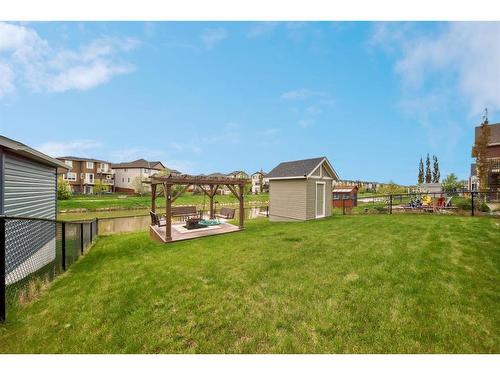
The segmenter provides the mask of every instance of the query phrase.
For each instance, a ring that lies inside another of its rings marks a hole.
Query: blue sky
[[[144,158],[164,161],[168,166],[192,173],[269,170],[282,161],[326,155],[342,178],[415,184],[419,159],[428,153],[439,157],[442,176],[452,172],[465,179],[468,175],[474,126],[480,123],[484,107],[488,107],[490,122],[500,122],[500,23],[443,23],[297,22],[262,23],[258,22],[114,22],[102,23],[0,23],[0,133],[56,156],[67,154],[104,159],[116,162]]]

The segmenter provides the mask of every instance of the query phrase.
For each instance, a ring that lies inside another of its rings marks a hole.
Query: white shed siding
[[[4,182],[3,186],[4,196],[4,214],[12,216],[23,216],[52,219],[56,219],[56,185],[57,181],[56,168],[43,165],[26,159],[11,155],[6,153],[4,161]]]

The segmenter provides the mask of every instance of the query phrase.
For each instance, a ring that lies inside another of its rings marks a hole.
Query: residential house
[[[267,179],[265,179],[266,173],[261,170],[256,172],[251,175],[251,182],[252,186],[251,191],[254,194],[258,194],[269,191],[269,185]]]
[[[500,191],[500,123],[490,124],[490,136],[486,153],[488,160],[488,188],[494,191]],[[481,188],[476,171],[476,164],[471,164],[471,174],[469,180],[468,188],[471,190],[480,190]],[[480,136],[480,126],[475,128],[475,140]]]
[[[94,193],[94,188],[96,181],[100,181],[104,186],[106,192],[114,192],[114,174],[111,168],[111,162],[96,159],[71,156],[64,156],[56,158],[63,162],[70,169],[62,175],[62,178],[68,182],[73,192],[83,194],[90,194]]]
[[[166,167],[159,161],[148,161],[144,159],[140,159],[130,162],[125,162],[114,164],[112,164],[112,168],[115,173],[115,192],[134,193],[139,192],[140,186],[138,181],[147,181],[154,174],[162,171],[166,171]],[[147,184],[142,184],[143,191],[150,192],[152,188]]]
[[[271,221],[297,221],[315,219],[331,215],[332,181],[337,181],[339,177],[326,157],[320,157],[311,159],[293,161],[281,163],[270,172],[266,177],[269,181],[269,217]]]

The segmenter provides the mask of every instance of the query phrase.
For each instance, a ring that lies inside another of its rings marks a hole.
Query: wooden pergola
[[[166,229],[165,242],[172,242],[172,203],[191,186],[198,186],[209,199],[210,205],[210,217],[212,220],[215,216],[214,205],[214,197],[221,186],[225,186],[239,199],[239,229],[244,229],[244,186],[250,181],[247,179],[224,177],[192,176],[188,175],[176,176],[171,175],[169,176],[152,176],[150,181],[152,193],[151,211],[156,213],[156,198],[158,197],[157,190],[158,185],[162,185],[166,203]],[[184,187],[172,197],[172,186],[179,185]]]

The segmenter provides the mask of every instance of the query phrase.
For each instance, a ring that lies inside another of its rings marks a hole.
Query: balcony
[[[108,185],[114,185],[114,180],[112,179],[103,179],[101,180],[103,184]]]
[[[114,174],[113,170],[109,168],[108,169],[98,168],[97,169],[97,173],[104,174]]]

